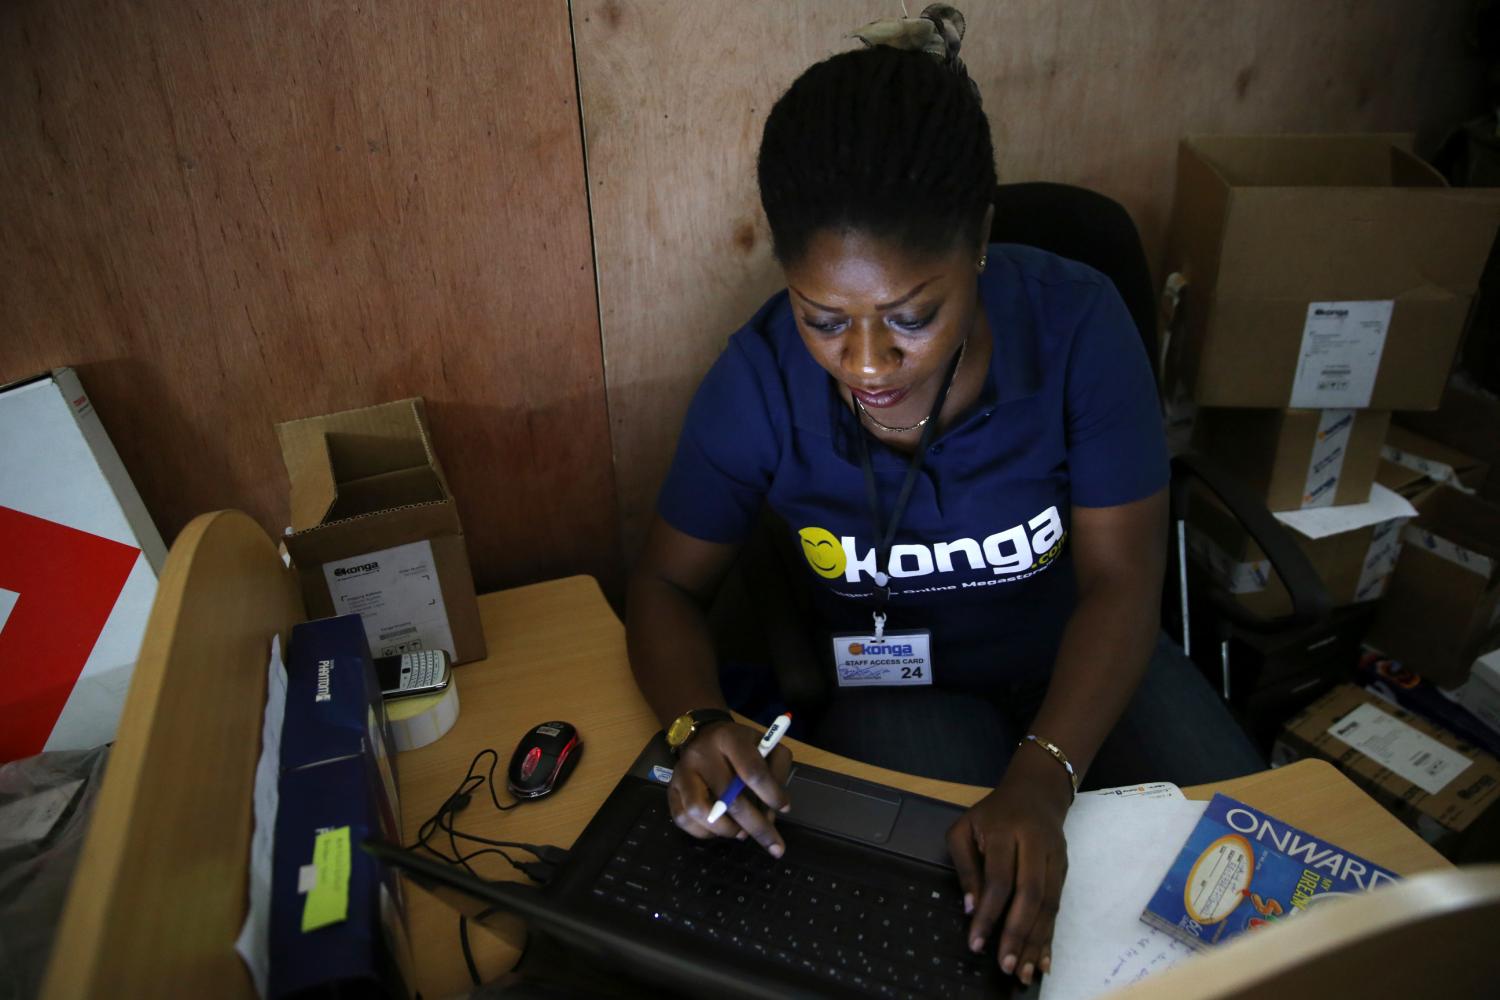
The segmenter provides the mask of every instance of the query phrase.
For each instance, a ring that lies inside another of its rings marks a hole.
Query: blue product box
[[[351,757],[361,757],[378,775],[382,809],[392,840],[400,841],[400,810],[393,738],[360,615],[352,614],[302,623],[293,627],[287,661],[287,695],[281,747],[281,773]]]
[[[274,999],[336,997],[407,998],[406,974],[410,954],[402,889],[398,876],[359,848],[369,836],[383,836],[378,777],[359,756],[343,758],[281,775],[272,874],[269,995]],[[342,918],[304,931],[304,911],[309,907],[309,888],[319,867],[343,888],[332,893],[347,900]],[[314,864],[320,832],[342,839],[341,829],[347,828],[346,851],[321,854],[319,865]]]

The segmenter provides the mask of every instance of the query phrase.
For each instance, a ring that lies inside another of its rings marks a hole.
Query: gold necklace
[[[932,415],[930,413],[915,424],[905,427],[894,427],[883,424],[859,401],[858,397],[851,392],[851,397],[859,411],[877,428],[888,433],[907,433],[921,429],[928,423]],[[959,355],[954,368],[954,379],[956,379],[958,370],[961,366],[967,343],[967,337],[961,345]]]

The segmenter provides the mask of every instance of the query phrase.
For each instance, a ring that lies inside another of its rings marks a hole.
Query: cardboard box
[[[1454,692],[1455,699],[1477,719],[1496,733],[1500,739],[1500,646],[1477,658],[1472,666],[1468,680]]]
[[[1500,761],[1459,740],[1446,731],[1351,684],[1340,685],[1286,723],[1272,751],[1273,767],[1307,757],[1326,759],[1442,853],[1456,861],[1475,860],[1494,855],[1500,833]]]
[[[1403,530],[1404,541],[1381,608],[1368,638],[1369,643],[1444,688],[1463,685],[1476,656],[1483,651],[1486,634],[1500,623],[1500,506],[1442,485],[1418,500],[1419,518]]]
[[[456,664],[485,657],[485,644],[463,535],[455,503],[432,448],[422,400],[417,398],[276,425],[291,484],[291,533],[283,540],[300,576],[306,610],[311,618],[359,613],[375,657],[433,647],[448,651]]]
[[[0,388],[0,612],[0,664],[6,680],[0,691],[0,763],[49,750],[87,749],[113,740],[167,550],[73,369],[62,368]]]
[[[1272,511],[1364,503],[1369,500],[1390,420],[1389,412],[1370,410],[1275,410],[1200,408],[1194,427],[1193,447],[1258,494]]]
[[[1447,692],[1401,664],[1366,646],[1360,656],[1356,680],[1364,688],[1384,700],[1406,709],[1453,734],[1460,741],[1477,747],[1500,759],[1500,730],[1493,729],[1458,700],[1455,692]]]
[[[1411,500],[1436,484],[1453,485],[1469,491],[1477,490],[1489,476],[1490,464],[1394,423],[1388,431],[1376,476],[1378,482]]]
[[[1405,500],[1377,484],[1368,503],[1338,507],[1279,512],[1274,515],[1287,526],[1325,584],[1336,605],[1348,605],[1381,597],[1400,550],[1400,530],[1417,511]],[[1194,491],[1188,510],[1188,547],[1191,555],[1246,609],[1263,618],[1279,617],[1292,612],[1292,599],[1262,550],[1224,506],[1202,491]]]
[[[1415,431],[1434,441],[1450,446],[1488,465],[1488,474],[1475,486],[1482,497],[1500,502],[1500,428],[1500,398],[1488,393],[1459,373],[1450,381],[1439,409],[1432,413],[1397,413],[1393,419],[1395,424]]]
[[[1450,190],[1440,175],[1391,136],[1279,136],[1192,136],[1180,144],[1167,270],[1186,276],[1180,328],[1169,351],[1166,385],[1183,384],[1202,407],[1433,409],[1438,406],[1500,218],[1500,198],[1479,189]]]

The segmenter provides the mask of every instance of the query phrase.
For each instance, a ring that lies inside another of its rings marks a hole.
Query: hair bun
[[[943,65],[965,79],[977,99],[979,93],[958,53],[967,26],[964,17],[958,9],[948,4],[936,3],[926,7],[918,17],[891,18],[874,21],[850,33],[868,47],[883,46],[908,51],[921,51],[933,56]]]

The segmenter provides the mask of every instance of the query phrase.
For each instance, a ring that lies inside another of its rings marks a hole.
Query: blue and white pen
[[[791,719],[791,713],[784,713],[774,720],[758,744],[758,752],[762,758],[767,757],[777,745],[788,730]],[[708,825],[720,820],[746,787],[737,774],[711,809],[707,818]]]

